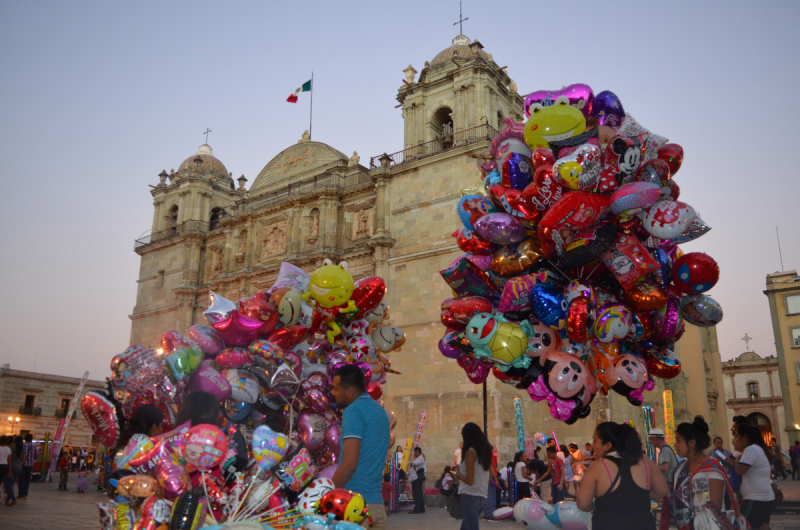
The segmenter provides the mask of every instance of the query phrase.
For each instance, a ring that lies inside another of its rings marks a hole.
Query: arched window
[[[211,210],[211,213],[209,223],[209,232],[220,228],[220,221],[224,214],[224,209],[216,207]]]
[[[166,219],[166,229],[169,235],[175,234],[177,230],[178,219],[178,215],[179,209],[177,205],[173,205],[169,210]]]
[[[504,116],[502,110],[498,110],[497,113],[497,127],[499,128],[501,125],[504,118]]]
[[[443,147],[447,148],[452,145],[452,136],[454,131],[453,126],[453,121],[451,115],[453,111],[447,107],[442,107],[434,113],[431,123],[434,138],[441,140]]]

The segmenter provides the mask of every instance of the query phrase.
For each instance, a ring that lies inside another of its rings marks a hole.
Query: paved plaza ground
[[[95,530],[99,528],[97,503],[106,499],[106,495],[95,491],[96,486],[90,484],[90,491],[84,494],[78,494],[75,490],[76,474],[71,474],[69,488],[66,492],[58,490],[57,482],[31,484],[28,500],[19,500],[16,506],[10,507],[0,504],[0,530],[56,529],[61,530]],[[448,530],[458,530],[461,522],[450,518],[443,508],[429,508],[425,514],[418,515],[402,512],[390,515],[387,527],[391,530],[421,530],[425,529]],[[800,514],[792,515],[773,515],[771,527],[774,530],[800,529]],[[778,482],[787,500],[800,501],[800,481],[787,480]],[[504,528],[511,530],[518,527],[511,520],[500,522],[481,522],[481,528]]]

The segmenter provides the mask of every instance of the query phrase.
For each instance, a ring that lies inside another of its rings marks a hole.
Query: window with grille
[[[748,384],[748,388],[750,397],[758,398],[759,394],[758,389],[758,383],[756,382],[751,382],[749,383]]]

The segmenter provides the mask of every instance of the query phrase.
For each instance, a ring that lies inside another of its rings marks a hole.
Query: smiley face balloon
[[[536,103],[530,107],[530,118],[526,121],[524,136],[527,144],[533,150],[540,148],[549,148],[551,142],[564,140],[584,133],[586,128],[586,121],[582,112],[569,104],[568,97],[559,97],[551,106],[544,106]]]
[[[321,267],[315,271],[310,280],[309,291],[302,295],[302,300],[308,300],[311,296],[322,308],[331,308],[347,304],[350,312],[356,310],[355,303],[349,304],[350,298],[355,288],[353,278],[347,270],[347,263],[343,262],[338,265],[333,265],[331,261],[326,259]],[[352,309],[348,306],[352,305]]]

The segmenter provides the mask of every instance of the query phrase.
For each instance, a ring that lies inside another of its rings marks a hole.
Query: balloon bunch
[[[477,156],[483,179],[472,188],[463,190],[456,209],[463,224],[453,235],[464,254],[440,273],[455,295],[441,302],[441,321],[448,329],[438,346],[446,357],[456,359],[473,383],[482,383],[491,371],[500,380],[527,390],[533,400],[549,402],[551,416],[570,424],[588,415],[595,393],[614,391],[641,406],[644,392],[655,387],[652,377],[673,378],[682,370],[673,346],[684,332],[684,321],[700,326],[715,326],[724,316],[718,303],[705,294],[719,279],[718,263],[704,253],[683,253],[678,245],[698,238],[711,230],[690,205],[679,201],[680,189],[674,179],[683,161],[683,148],[646,129],[624,110],[619,98],[608,90],[595,95],[588,85],[577,84],[553,91],[537,91],[525,97],[526,124],[504,119],[505,128],[493,140],[489,150]]]
[[[341,410],[336,407],[331,391],[334,370],[345,364],[356,364],[365,375],[370,396],[381,404],[382,386],[391,370],[387,355],[403,346],[406,334],[389,323],[385,280],[375,276],[354,281],[344,262],[336,266],[328,260],[311,276],[289,263],[282,263],[276,283],[267,291],[233,302],[211,291],[209,308],[204,312],[208,325],[193,325],[185,335],[174,330],[163,333],[158,350],[134,345],[112,359],[108,391],[91,391],[81,400],[81,408],[96,436],[106,447],[116,447],[126,422],[141,405],[151,404],[163,411],[165,434],[153,437],[137,433],[113,456],[116,469],[106,476],[110,501],[99,505],[103,529],[121,528],[154,529],[167,525],[170,529],[189,530],[208,524],[244,522],[280,527],[325,528],[349,530],[369,516],[362,495],[334,487],[332,480],[340,453]],[[196,391],[211,393],[218,402],[225,426],[175,424],[176,413],[185,393]],[[393,429],[396,422],[393,412],[386,411]]]

